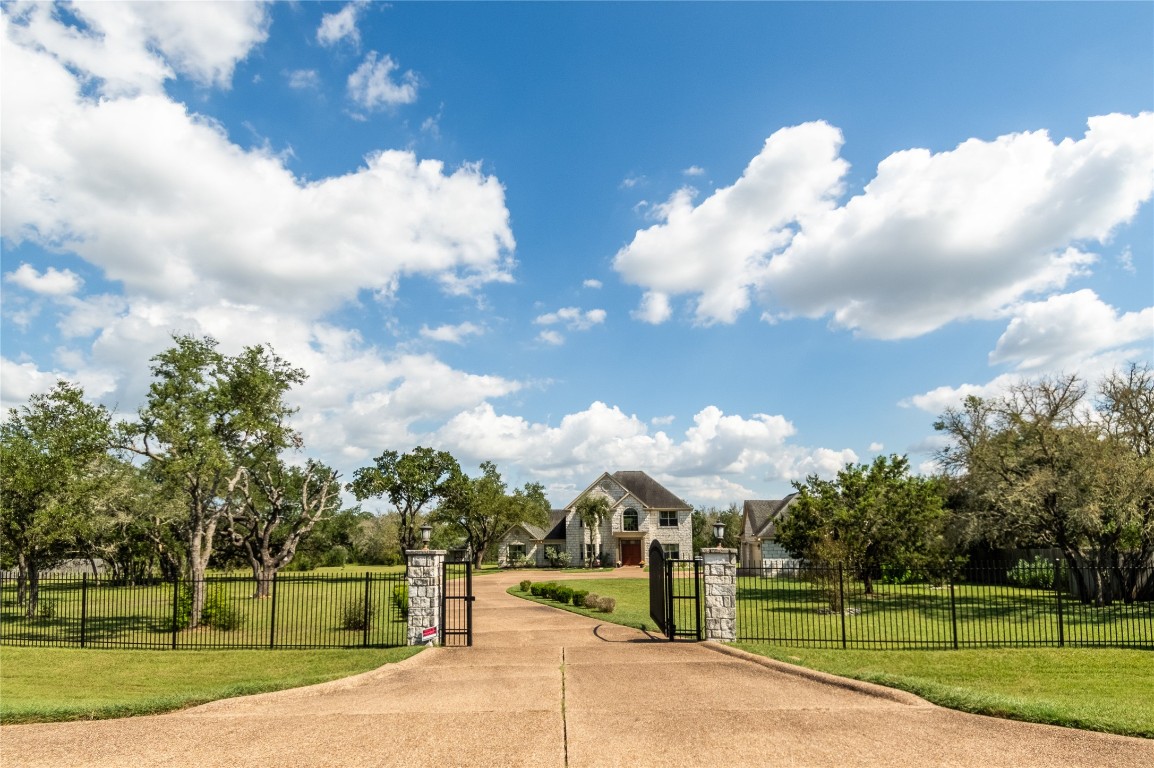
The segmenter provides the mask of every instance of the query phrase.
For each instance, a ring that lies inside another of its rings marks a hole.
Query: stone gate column
[[[446,551],[442,550],[406,550],[408,564],[407,580],[408,600],[408,645],[438,645],[441,626],[441,607],[443,567]],[[431,628],[437,632],[427,638],[424,633]]]
[[[736,580],[737,550],[726,548],[703,548],[701,552],[704,572],[705,628],[705,639],[731,642],[736,640]]]

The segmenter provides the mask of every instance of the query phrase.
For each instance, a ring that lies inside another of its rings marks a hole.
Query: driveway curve
[[[476,578],[475,646],[468,649],[429,649],[406,661],[349,679],[304,688],[220,701],[165,715],[114,720],[0,727],[0,763],[7,768],[155,766],[446,766],[839,766],[917,766],[1147,768],[1154,764],[1153,741],[971,715],[936,707],[912,695],[750,658],[710,644],[666,643],[634,630],[523,601],[504,592],[524,575],[515,571]]]

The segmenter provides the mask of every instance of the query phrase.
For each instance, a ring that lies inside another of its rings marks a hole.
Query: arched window
[[[637,510],[633,508],[626,508],[623,513],[623,531],[639,531],[639,516]]]

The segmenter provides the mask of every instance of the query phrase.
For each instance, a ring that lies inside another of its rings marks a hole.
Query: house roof
[[[787,508],[797,494],[793,493],[783,499],[773,500],[746,500],[743,506],[744,530],[754,537],[767,538],[773,537],[775,533],[775,523],[783,517]]]
[[[520,527],[526,531],[533,540],[544,540],[565,539],[566,535],[565,521],[567,510],[551,510],[548,523],[545,528],[526,523],[521,523],[513,527]]]
[[[610,475],[619,483],[646,506],[655,509],[678,510],[689,510],[693,508],[679,498],[655,480],[642,471],[619,471]]]

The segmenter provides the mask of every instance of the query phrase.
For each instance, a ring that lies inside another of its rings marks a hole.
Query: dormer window
[[[622,520],[622,530],[628,532],[635,532],[639,530],[639,515],[637,510],[631,507],[624,510]]]

